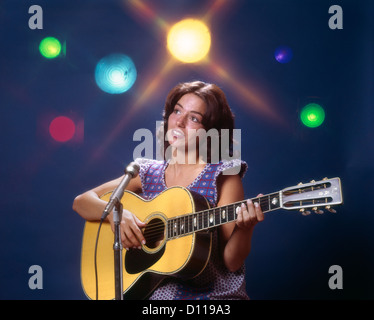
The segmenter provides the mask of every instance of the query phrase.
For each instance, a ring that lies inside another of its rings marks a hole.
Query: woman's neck
[[[192,183],[204,169],[207,163],[201,161],[194,164],[182,162],[175,162],[169,161],[165,171],[165,183],[168,188],[175,185],[179,185],[187,187]]]
[[[172,152],[172,155],[169,161],[169,164],[176,165],[181,168],[185,166],[195,166],[197,167],[206,165],[206,161],[204,161],[203,157],[200,157],[197,152],[187,152],[179,151],[181,150],[175,148]]]

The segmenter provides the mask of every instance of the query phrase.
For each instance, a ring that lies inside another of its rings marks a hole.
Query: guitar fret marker
[[[212,223],[213,223],[213,214],[211,213],[209,217],[209,222]]]
[[[273,205],[276,205],[278,202],[278,198],[274,197],[271,202],[272,202]]]
[[[224,209],[222,212],[222,219],[225,219],[226,217],[226,213]]]
[[[240,206],[237,206],[236,209],[236,215],[238,215],[240,208]]]

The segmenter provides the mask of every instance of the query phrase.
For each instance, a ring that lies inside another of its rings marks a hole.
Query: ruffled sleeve
[[[142,158],[138,158],[134,161],[139,164],[140,169],[139,170],[139,176],[141,180],[142,192],[140,195],[146,199],[150,199],[152,198],[165,189],[165,185],[163,180],[165,165],[165,161],[161,161],[152,159]]]
[[[231,160],[222,160],[217,166],[215,170],[214,179],[214,190],[215,188],[214,197],[214,205],[217,205],[218,199],[217,179],[220,174],[227,175],[239,175],[240,179],[244,178],[246,172],[248,168],[248,166],[246,162],[238,159],[235,159]]]
[[[232,160],[223,160],[218,167],[216,173],[216,179],[221,173],[224,175],[234,175],[238,174],[243,179],[248,168],[248,166],[246,162],[242,160],[238,159],[234,159]]]
[[[139,175],[141,179],[143,185],[144,180],[145,176],[146,173],[151,165],[154,164],[155,160],[143,158],[139,158],[135,159],[135,161],[139,166],[140,167],[139,171]]]

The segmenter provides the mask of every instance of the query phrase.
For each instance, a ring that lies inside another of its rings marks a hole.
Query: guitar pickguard
[[[125,253],[124,266],[128,274],[136,274],[144,271],[149,268],[157,262],[163,255],[165,251],[165,245],[160,250],[152,254],[147,253],[142,250],[136,249],[131,249]]]

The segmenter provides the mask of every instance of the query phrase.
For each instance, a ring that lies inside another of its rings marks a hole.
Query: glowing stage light
[[[74,122],[69,118],[64,116],[59,116],[52,120],[49,126],[49,130],[51,137],[55,140],[59,142],[66,142],[72,139],[73,138],[76,131],[76,126]]]
[[[200,61],[208,54],[211,43],[211,39],[210,32],[207,26],[199,20],[191,19],[185,19],[175,24],[169,31],[167,39],[167,48],[174,57],[179,60],[186,63],[192,63]]]
[[[290,47],[282,46],[276,49],[274,55],[275,59],[280,63],[286,63],[290,62],[293,57],[293,53]]]
[[[112,54],[100,60],[97,65],[95,71],[95,79],[97,84],[99,88],[105,92],[112,94],[118,94],[123,93],[127,91],[132,87],[135,82],[137,77],[137,73],[136,68],[131,58],[125,55],[121,54]]]
[[[62,47],[60,41],[57,39],[53,37],[49,37],[45,38],[41,41],[39,46],[39,50],[42,56],[46,58],[51,59],[58,57],[60,55]]]
[[[323,108],[319,105],[315,103],[310,103],[303,108],[300,115],[300,118],[303,124],[308,127],[313,128],[320,126],[323,123],[325,119],[325,113]]]

